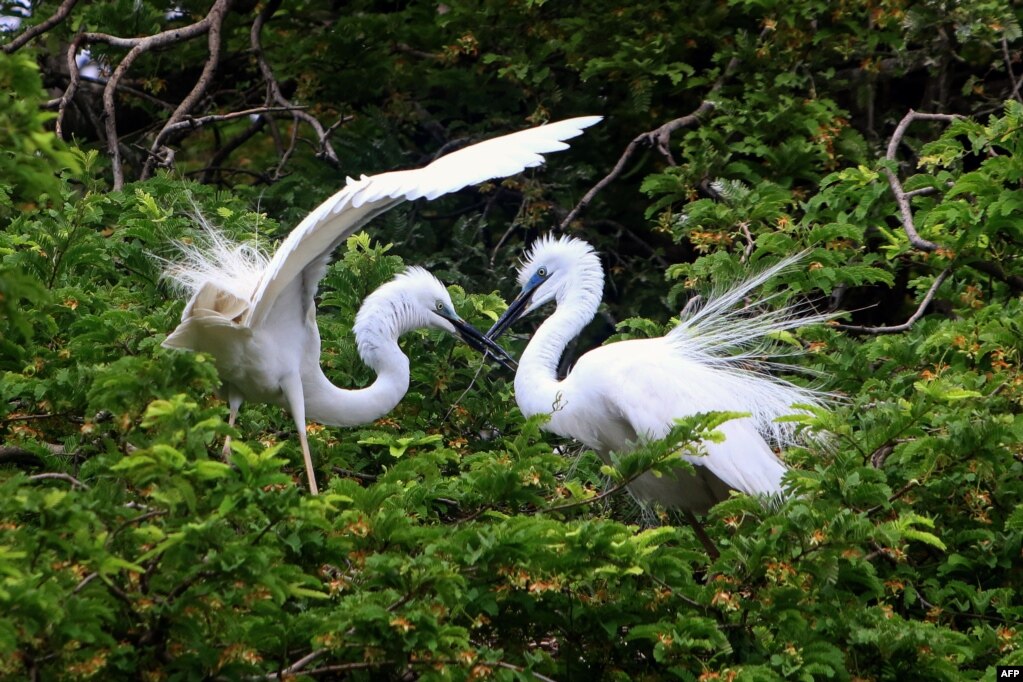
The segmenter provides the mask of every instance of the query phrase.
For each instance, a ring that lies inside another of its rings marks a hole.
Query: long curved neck
[[[410,379],[409,361],[398,345],[398,339],[407,329],[396,317],[396,311],[392,309],[390,315],[372,316],[368,323],[356,323],[355,332],[360,358],[378,374],[375,381],[364,389],[343,389],[336,386],[325,376],[319,364],[319,348],[313,356],[316,360],[303,369],[303,386],[307,419],[332,426],[353,426],[371,422],[389,413],[400,401],[408,390]]]
[[[603,286],[603,275],[598,261],[594,260],[595,267],[583,269],[573,281],[573,286],[557,303],[557,308],[540,326],[533,335],[521,357],[515,379],[515,392],[517,403],[525,416],[553,412],[560,401],[560,382],[557,377],[557,369],[566,347],[594,317],[600,304]]]

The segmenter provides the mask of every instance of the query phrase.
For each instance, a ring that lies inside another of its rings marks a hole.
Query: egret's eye
[[[546,267],[541,266],[537,271],[537,275],[541,278],[545,278],[548,276],[548,272]]]
[[[441,312],[443,311],[445,307],[443,302],[438,300],[435,305],[435,307],[436,311]]]

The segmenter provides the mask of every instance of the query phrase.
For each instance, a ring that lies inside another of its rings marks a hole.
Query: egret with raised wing
[[[624,453],[643,441],[664,438],[678,418],[709,411],[749,412],[748,417],[728,421],[719,427],[726,440],[703,443],[707,454],[688,458],[696,473],[679,468],[660,478],[647,471],[628,485],[638,499],[701,514],[734,491],[765,495],[780,494],[785,467],[767,444],[787,445],[795,437],[792,425],[775,419],[796,411],[794,404],[821,405],[822,394],[770,375],[762,358],[771,353],[771,334],[828,319],[825,315],[798,316],[793,309],[740,308],[748,294],[799,258],[787,259],[707,299],[702,306],[684,312],[680,324],[664,337],[620,341],[585,352],[563,380],[556,372],[566,346],[594,316],[601,301],[604,279],[600,260],[590,245],[577,239],[545,237],[534,243],[518,273],[521,292],[487,334],[494,340],[519,318],[553,300],[557,307],[533,335],[521,357],[514,382],[516,400],[524,415],[551,414],[546,430],[581,441],[609,463],[611,452]]]
[[[347,390],[336,387],[325,377],[319,365],[320,345],[314,297],[335,248],[373,218],[404,201],[420,198],[432,199],[476,183],[513,174],[544,163],[542,154],[568,148],[564,140],[577,136],[601,117],[581,117],[541,126],[485,141],[444,156],[420,169],[386,173],[347,182],[346,186],[311,212],[269,258],[253,243],[236,244],[211,229],[204,244],[183,247],[184,259],[171,265],[166,273],[189,297],[180,323],[164,342],[165,346],[207,352],[213,355],[230,409],[229,423],[233,425],[243,399],[282,406],[290,412],[297,428],[311,493],[318,493],[305,427],[307,417],[326,424],[347,426],[369,422],[387,413],[401,400],[409,385],[409,363],[396,341],[404,332],[421,327],[434,327],[458,334],[478,348],[487,348],[498,354],[504,353],[458,317],[442,284],[422,269],[411,269],[368,296],[358,314],[354,329],[361,358],[378,373],[376,381],[367,389]]]

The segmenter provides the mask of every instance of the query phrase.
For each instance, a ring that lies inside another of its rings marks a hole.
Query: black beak
[[[491,339],[485,336],[473,326],[461,319],[448,319],[455,327],[461,339],[470,347],[486,356],[492,357],[503,367],[513,372],[517,369],[517,363],[501,346]]]
[[[485,336],[489,339],[496,339],[500,336],[513,324],[524,315],[536,289],[536,285],[532,287],[524,288],[521,292],[509,305],[505,312],[488,331]]]

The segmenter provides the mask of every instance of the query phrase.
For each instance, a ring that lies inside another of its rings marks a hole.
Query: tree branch
[[[340,118],[337,124],[333,125],[328,129],[324,129],[320,121],[310,114],[295,107],[283,94],[271,68],[266,59],[261,43],[261,32],[265,23],[274,14],[281,4],[282,0],[270,0],[258,15],[251,27],[250,36],[251,47],[267,86],[268,100],[292,111],[296,126],[300,120],[311,126],[314,130],[318,139],[318,148],[317,157],[325,159],[335,167],[340,167],[340,161],[335,151],[329,141],[329,137],[338,124],[345,119]]]
[[[223,146],[216,150],[209,163],[202,171],[202,182],[206,184],[212,182],[214,174],[234,151],[254,136],[266,126],[268,118],[261,115],[256,117],[245,130],[226,142]]]
[[[592,201],[596,195],[620,176],[628,162],[641,145],[650,145],[655,147],[666,159],[671,166],[675,165],[669,146],[671,135],[679,129],[697,124],[701,119],[712,111],[717,106],[712,98],[719,92],[728,78],[733,74],[740,64],[740,59],[736,56],[731,58],[725,69],[710,89],[707,96],[696,109],[686,115],[667,122],[655,129],[640,134],[631,141],[616,163],[611,172],[594,185],[560,223],[558,227],[558,231],[564,231]]]
[[[81,42],[101,42],[116,47],[128,48],[129,52],[123,57],[108,80],[103,93],[103,105],[108,151],[110,155],[114,175],[113,190],[120,190],[124,184],[124,172],[121,162],[120,141],[118,137],[114,96],[120,82],[137,58],[150,50],[185,41],[208,32],[216,24],[216,39],[211,39],[211,45],[215,43],[219,47],[219,28],[231,0],[216,0],[207,15],[199,21],[184,27],[172,29],[140,38],[123,38],[103,33],[90,32],[81,34]],[[200,84],[205,87],[202,76],[199,83],[171,117],[170,122],[175,122],[195,104],[202,91],[197,92]],[[213,59],[212,54],[203,72],[205,77]]]
[[[64,139],[63,124],[67,107],[73,98],[78,88],[81,79],[81,75],[77,63],[77,54],[83,40],[83,35],[79,34],[69,43],[66,53],[66,62],[69,73],[69,83],[59,99],[57,116],[55,126],[55,133],[58,138]]]
[[[1006,273],[1002,267],[997,263],[980,260],[974,260],[963,263],[970,267],[996,278],[1005,283],[1015,292],[1023,291],[1023,277],[1016,275]]]
[[[178,123],[194,108],[209,86],[219,65],[222,42],[222,30],[223,22],[232,0],[217,0],[203,21],[207,21],[208,31],[208,55],[199,78],[189,93],[172,114],[154,140],[150,148],[150,152],[146,159],[140,176],[143,181],[151,175],[154,160],[160,157],[156,154],[163,142]]]
[[[1012,88],[1011,96],[1023,104],[1023,98],[1020,94],[1020,81],[1017,81],[1012,66],[1010,53],[1008,47],[1008,43],[1004,32],[1001,39],[1002,51],[1006,69]]]
[[[887,177],[900,211],[903,228],[912,246],[919,251],[933,252],[940,247],[934,242],[921,238],[915,227],[909,194],[904,189],[896,173],[886,166],[882,169]],[[957,115],[920,113],[910,109],[897,126],[889,142],[886,153],[886,160],[894,162],[898,148],[910,124],[918,120],[952,122],[963,117]]]
[[[83,483],[77,479],[65,473],[42,473],[29,476],[28,481],[34,481],[51,479],[62,480],[69,483],[74,487],[79,487],[83,489],[89,489],[89,486]]]
[[[931,302],[937,290],[951,272],[951,266],[941,272],[934,281],[916,310],[904,323],[892,326],[881,326],[877,327],[837,324],[837,328],[847,331],[874,334],[901,333],[908,330],[924,315],[924,311]]]
[[[295,107],[258,107],[250,109],[223,114],[209,115],[198,117],[185,116],[182,120],[166,125],[161,133],[168,133],[188,129],[197,129],[212,123],[227,121],[250,116],[285,111],[289,111]]]
[[[59,6],[55,13],[42,22],[25,30],[22,34],[1,48],[4,53],[11,54],[19,49],[39,35],[46,32],[66,19],[79,0],[65,0]]]

